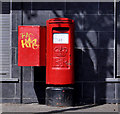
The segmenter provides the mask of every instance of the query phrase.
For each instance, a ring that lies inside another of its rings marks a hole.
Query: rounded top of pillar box
[[[54,18],[47,20],[47,23],[51,24],[54,23],[74,23],[74,20],[67,18]]]

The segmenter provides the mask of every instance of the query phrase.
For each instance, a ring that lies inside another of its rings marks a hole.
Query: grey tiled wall
[[[120,76],[120,69],[119,71],[120,67],[120,52],[119,54],[120,46],[120,1],[117,7],[117,15],[118,13],[117,21],[118,25],[117,23],[117,44],[118,42],[117,49],[117,59],[118,57],[117,66],[117,75]]]
[[[38,102],[44,105],[45,101],[45,87],[46,89],[45,80],[45,67],[23,67],[22,78],[23,79],[21,84],[21,69],[18,65],[17,59],[18,55],[17,51],[18,49],[17,39],[18,41],[17,32],[17,27],[23,23],[25,25],[46,25],[46,20],[57,17],[65,17],[70,18],[75,20],[75,65],[75,104],[77,105],[85,103],[114,103],[119,101],[119,97],[120,91],[119,93],[120,86],[116,83],[109,83],[105,82],[105,78],[113,78],[114,76],[114,47],[114,16],[113,14],[114,10],[113,3],[99,3],[101,2],[89,3],[84,2],[80,3],[63,2],[61,3],[41,3],[13,3],[12,17],[13,21],[12,32],[12,77],[18,78],[20,79],[18,83],[4,83],[2,87],[10,91],[3,91],[3,102],[15,102],[17,103],[21,101],[24,103]],[[22,91],[20,90],[22,85]],[[23,9],[23,14],[22,11],[22,7]]]

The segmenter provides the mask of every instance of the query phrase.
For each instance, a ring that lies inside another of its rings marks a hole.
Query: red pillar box
[[[46,34],[46,27],[38,26],[18,26],[18,66],[45,66],[45,46],[46,42],[45,44]]]
[[[46,71],[46,83],[49,84],[59,85],[72,84],[74,83],[74,21],[72,19],[64,18],[55,18],[53,19],[49,19],[47,22],[47,48]]]

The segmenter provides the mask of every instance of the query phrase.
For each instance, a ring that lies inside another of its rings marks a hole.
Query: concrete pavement
[[[0,104],[1,107],[2,105],[2,112],[30,112],[39,113],[37,112],[42,113],[56,113],[71,112],[118,112],[118,104],[112,104],[96,105],[86,105],[71,107],[53,107],[44,105],[40,105],[36,103],[30,104],[14,104],[6,103],[4,104]]]

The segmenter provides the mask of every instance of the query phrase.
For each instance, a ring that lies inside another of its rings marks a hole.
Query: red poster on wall
[[[45,33],[46,29],[45,27],[37,26],[18,26],[18,66],[45,66],[45,38],[46,40]]]

